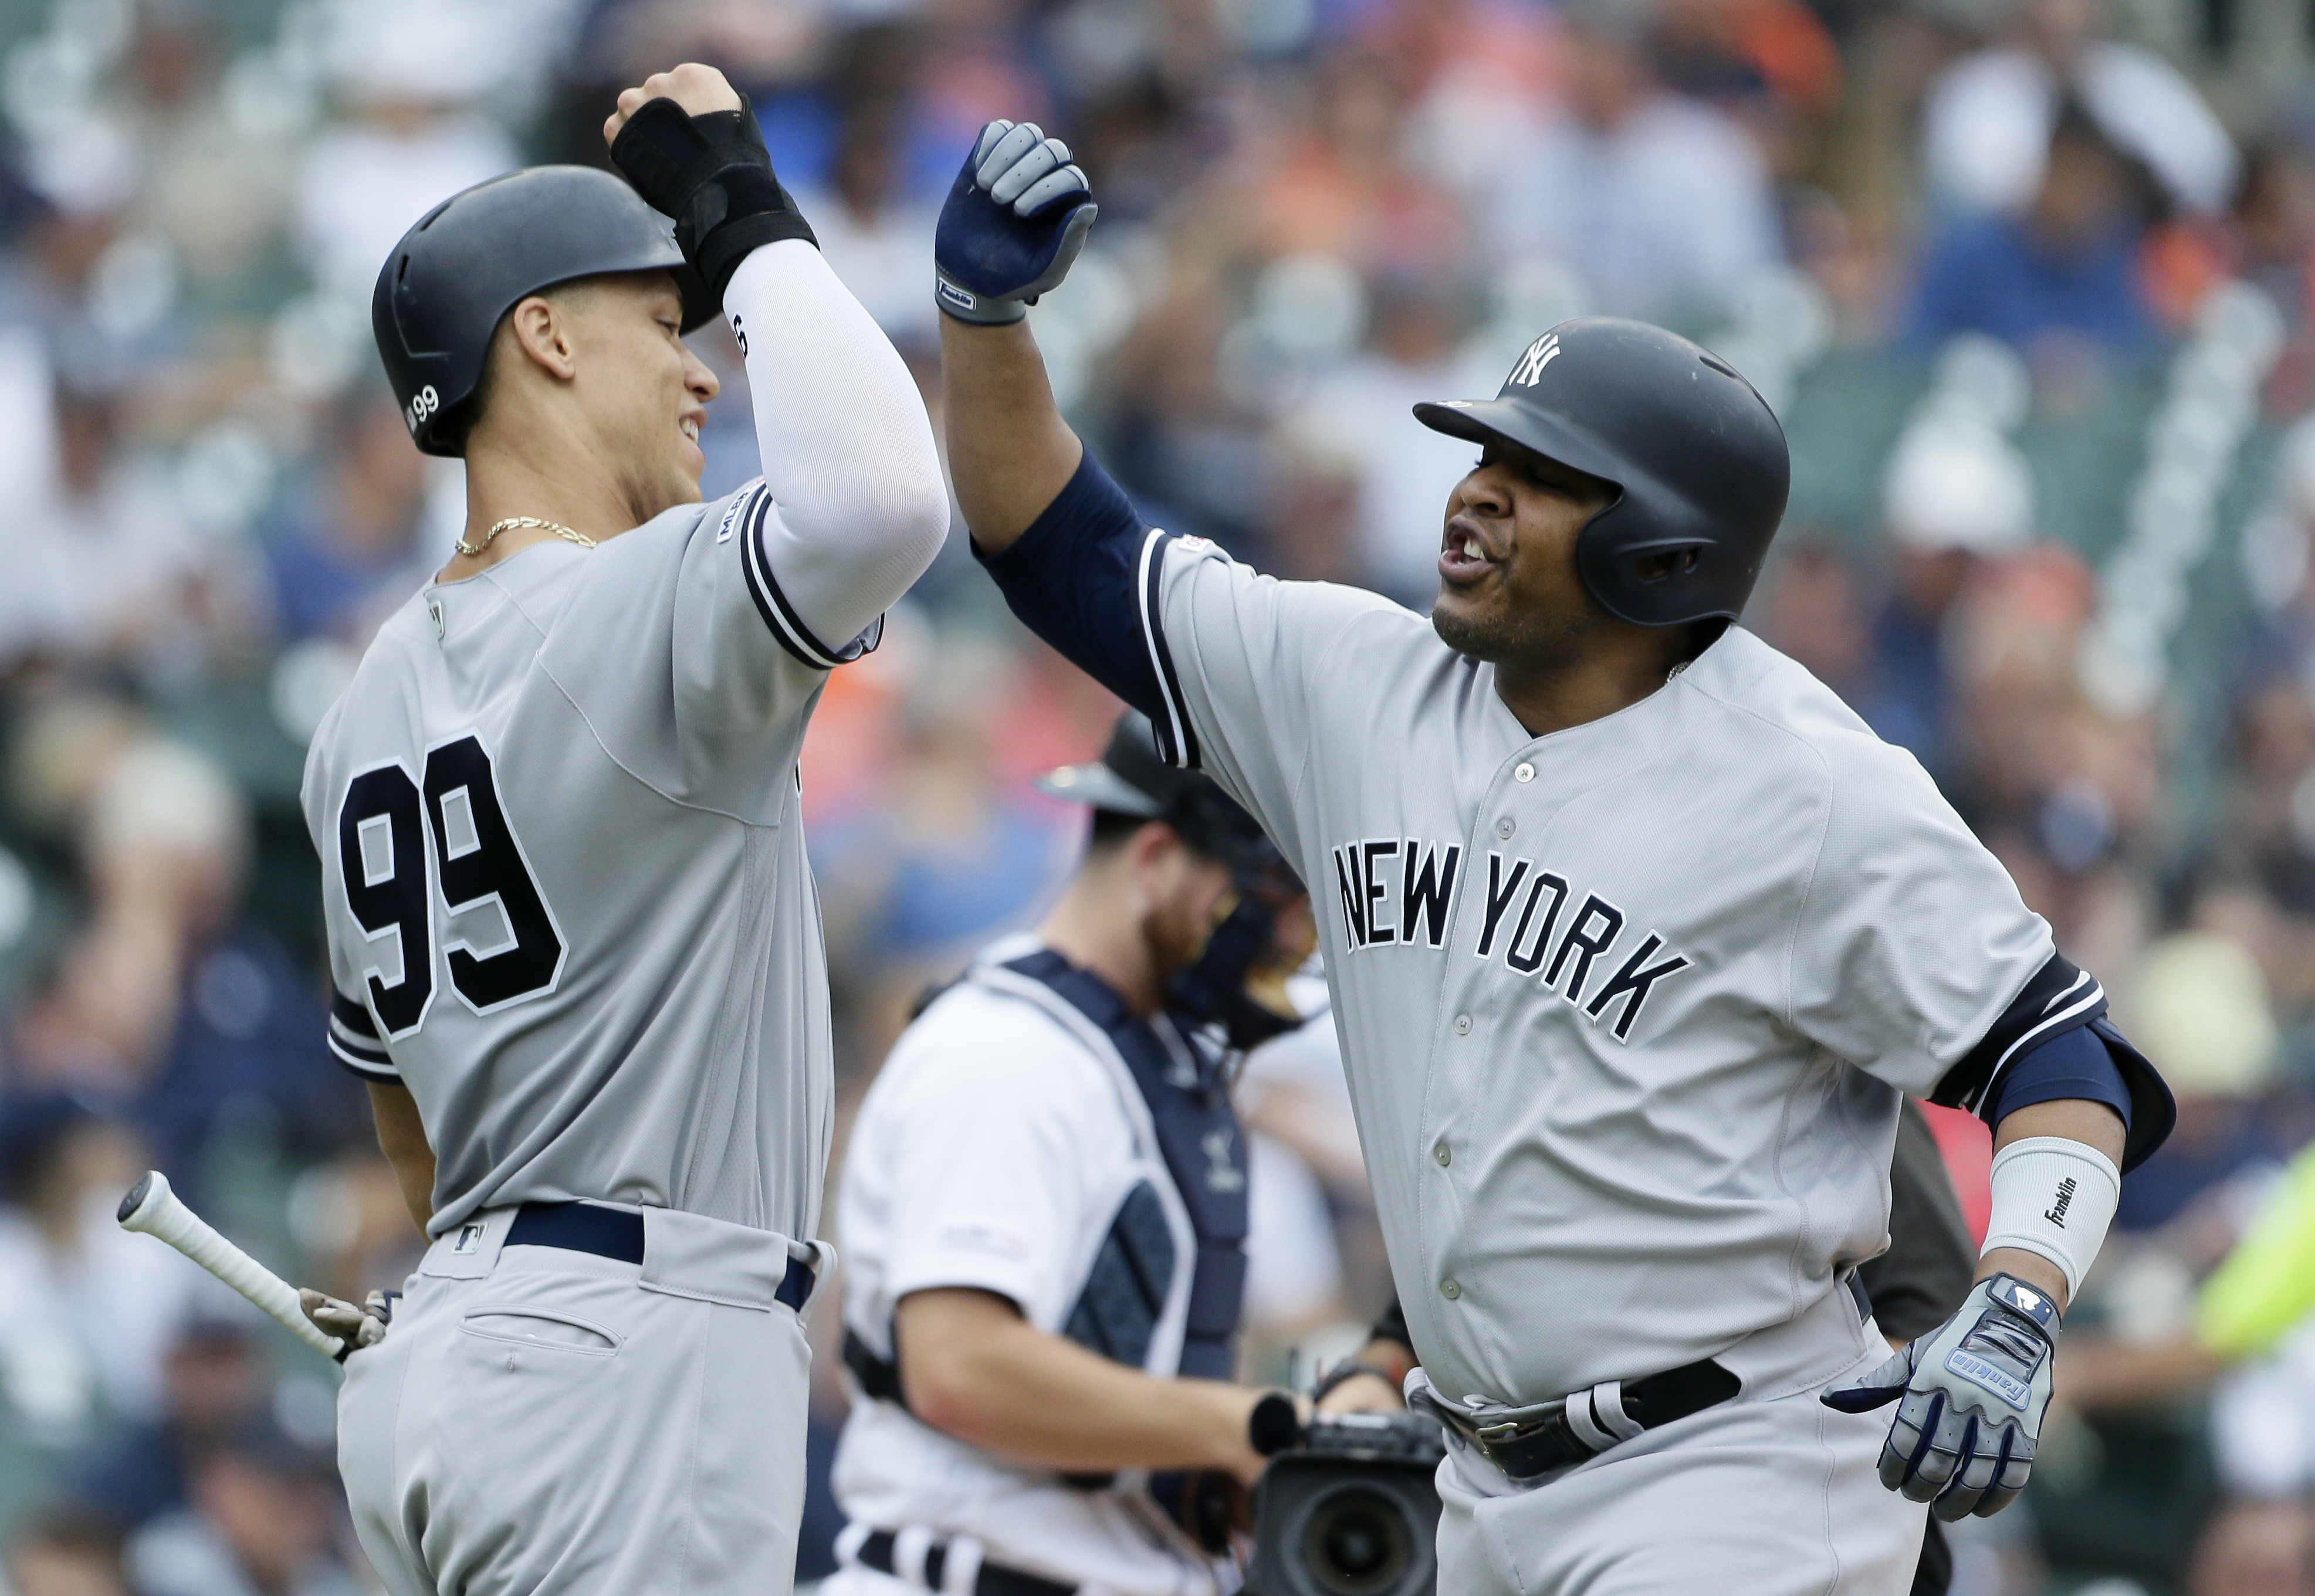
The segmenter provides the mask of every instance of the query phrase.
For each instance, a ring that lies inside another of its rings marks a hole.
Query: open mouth
[[[695,416],[686,416],[679,420],[679,430],[691,442],[696,445],[699,442],[701,429],[700,419]]]
[[[1441,578],[1450,582],[1466,582],[1478,579],[1497,563],[1475,525],[1463,516],[1457,516],[1448,522],[1438,563]]]

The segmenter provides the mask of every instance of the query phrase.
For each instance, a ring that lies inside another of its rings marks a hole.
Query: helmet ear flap
[[[1593,538],[1589,526],[1579,546],[1579,570],[1591,593],[1612,614],[1628,622],[1646,626],[1668,625],[1696,618],[1699,589],[1707,593],[1718,584],[1728,552],[1716,537],[1693,534],[1654,538],[1633,544],[1619,544],[1612,530]]]
[[[1643,589],[1676,582],[1697,574],[1715,546],[1707,541],[1666,541],[1622,551],[1617,560],[1626,580]]]

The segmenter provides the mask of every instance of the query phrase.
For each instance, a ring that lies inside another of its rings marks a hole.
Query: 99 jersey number
[[[368,995],[382,1033],[398,1041],[421,1026],[434,996],[437,894],[443,920],[443,945],[451,987],[473,1013],[485,1015],[554,989],[561,972],[566,947],[500,803],[490,758],[478,738],[470,734],[430,749],[419,782],[399,763],[377,766],[353,777],[340,807],[337,829],[338,854],[349,909],[373,949],[390,939],[399,953],[399,974],[391,980],[384,964],[373,963],[364,976]]]

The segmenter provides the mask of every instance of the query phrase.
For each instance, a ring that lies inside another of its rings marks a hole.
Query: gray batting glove
[[[340,1340],[348,1352],[375,1345],[384,1340],[392,1317],[393,1301],[400,1293],[372,1290],[364,1308],[334,1299],[311,1289],[301,1289],[298,1293],[300,1305],[307,1318],[324,1333]]]
[[[1940,1520],[1991,1515],[2014,1500],[2027,1483],[2052,1388],[2052,1366],[2061,1316],[2047,1295],[2004,1272],[1977,1284],[1947,1324],[1911,1343],[1858,1384],[1826,1392],[1820,1400],[1840,1412],[1864,1413],[1902,1397],[1878,1468],[1882,1484],[1914,1501],[1928,1502]]]

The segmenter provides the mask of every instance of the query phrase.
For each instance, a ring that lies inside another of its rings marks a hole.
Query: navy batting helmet
[[[1786,507],[1789,477],[1788,452],[1781,428],[1764,400],[1731,366],[1687,340],[1647,324],[1617,318],[1584,317],[1560,323],[1527,347],[1494,401],[1421,403],[1414,414],[1432,429],[1475,441],[1507,440],[1611,485],[1617,495],[1582,531],[1577,545],[1578,569],[1589,590],[1610,614],[1651,627],[1739,615],[1750,593]],[[1641,563],[1654,555],[1671,555],[1664,570],[1641,573]]]
[[[685,332],[712,318],[717,307],[674,242],[670,224],[645,203],[625,180],[605,171],[572,165],[547,165],[510,173],[467,189],[429,211],[399,242],[381,270],[373,294],[373,330],[382,359],[414,442],[426,454],[461,456],[474,397],[498,323],[520,299],[562,282],[610,273],[661,270],[672,273],[685,299]]]

